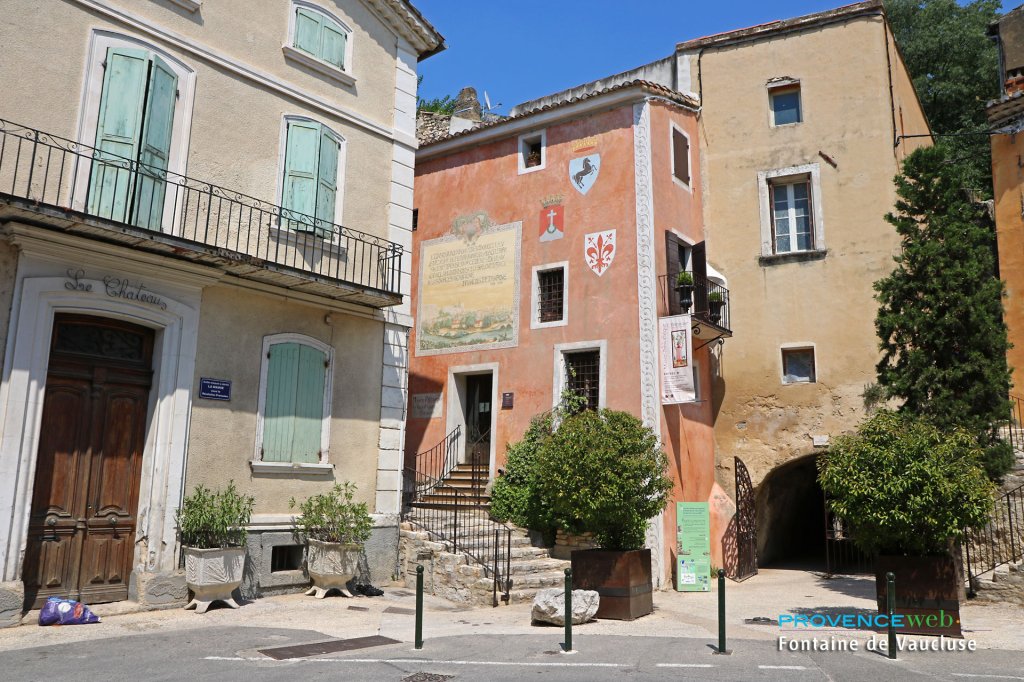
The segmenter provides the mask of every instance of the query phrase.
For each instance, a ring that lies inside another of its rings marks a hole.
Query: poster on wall
[[[661,401],[663,405],[696,402],[696,397],[693,374],[691,318],[690,314],[659,318],[659,338],[661,369]]]
[[[711,569],[709,504],[705,502],[678,502],[676,513],[677,535],[677,574],[676,587],[677,591],[692,592],[710,592],[710,575]]]
[[[444,237],[422,242],[420,254],[420,271],[416,342],[416,354],[421,356],[517,346],[518,340],[518,325],[521,222],[470,230],[453,230],[453,234]]]

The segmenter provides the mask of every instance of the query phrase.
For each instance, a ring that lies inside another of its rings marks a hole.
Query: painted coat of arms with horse
[[[595,182],[598,176],[600,168],[600,154],[597,153],[569,160],[569,173],[572,186],[582,194],[586,195]]]

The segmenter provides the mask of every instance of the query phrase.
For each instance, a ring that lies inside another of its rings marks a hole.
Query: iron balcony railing
[[[116,224],[113,231],[129,231],[157,240],[172,240],[178,254],[190,248],[225,260],[357,287],[385,294],[386,306],[400,302],[403,249],[399,244],[254,198],[238,192],[149,165],[52,134],[0,119],[0,197],[11,197]]]
[[[671,315],[691,313],[695,321],[710,324],[726,332],[731,333],[730,318],[730,294],[727,288],[705,277],[694,276],[690,288],[680,292],[676,285],[678,273],[659,276],[659,288],[662,295],[666,314]]]

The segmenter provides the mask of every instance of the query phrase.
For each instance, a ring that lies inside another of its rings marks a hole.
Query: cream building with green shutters
[[[0,523],[0,625],[17,623],[23,611],[56,594],[92,603],[128,599],[159,607],[185,598],[174,516],[183,496],[199,484],[219,488],[231,481],[256,500],[249,542],[246,597],[306,585],[288,503],[351,480],[375,515],[364,580],[389,581],[396,563],[405,419],[417,62],[444,48],[443,37],[408,1],[396,0],[42,0],[5,3],[0,30],[0,270],[0,489]]]

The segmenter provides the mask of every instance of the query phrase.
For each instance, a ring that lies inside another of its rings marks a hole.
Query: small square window
[[[541,131],[524,135],[519,137],[518,170],[519,174],[543,169],[546,164],[546,131]]]
[[[782,349],[783,384],[812,383],[816,381],[814,348],[795,348],[793,349]]]
[[[802,122],[802,112],[800,96],[800,89],[798,85],[789,85],[789,86],[774,88],[769,91],[770,102],[772,115],[772,124],[777,127]]]
[[[563,304],[564,300],[564,268],[558,268],[549,270],[538,272],[538,298],[538,321],[544,323],[561,321],[564,316]]]
[[[279,545],[271,547],[271,572],[276,572],[297,570],[301,570],[303,557],[303,547],[300,545]]]

